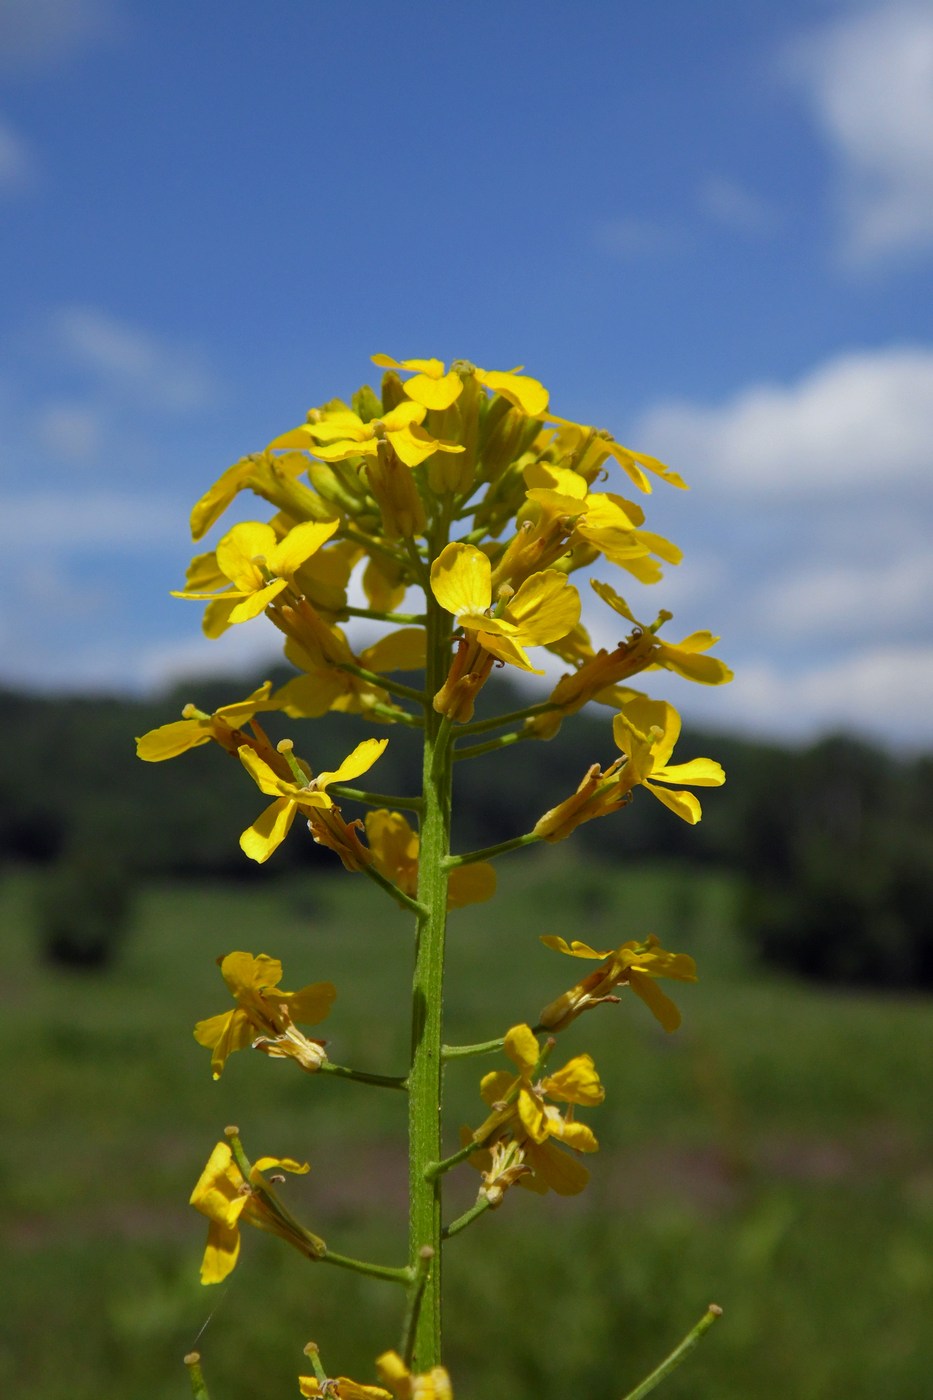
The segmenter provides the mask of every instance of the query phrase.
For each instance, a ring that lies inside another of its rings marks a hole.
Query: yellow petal
[[[210,741],[212,736],[210,720],[184,719],[161,726],[136,739],[138,758],[151,763],[166,760]]]
[[[478,862],[468,865],[457,867],[450,872],[447,897],[448,908],[462,907],[491,899],[495,893],[497,880],[495,868],[488,862]]]
[[[241,848],[248,857],[259,863],[264,863],[284,840],[294,820],[297,809],[293,800],[287,797],[282,797],[265,809],[251,826],[241,834],[239,842]]]
[[[340,783],[359,776],[369,770],[382,754],[389,740],[366,739],[358,745],[336,770],[319,773],[315,781],[318,788],[323,790],[332,783]]]
[[[541,645],[555,641],[571,632],[579,620],[581,604],[577,591],[565,575],[556,570],[549,569],[534,574],[524,581],[505,609],[505,617],[519,628],[517,640],[529,645]]]
[[[699,801],[693,794],[686,791],[676,791],[655,785],[650,782],[645,782],[644,786],[659,800],[683,820],[692,825],[696,824],[702,817],[702,810]]]
[[[230,1274],[236,1265],[240,1248],[240,1237],[238,1228],[227,1226],[212,1220],[209,1226],[207,1243],[201,1265],[200,1280],[203,1285],[209,1285],[221,1282]]]
[[[548,392],[540,382],[533,378],[508,372],[485,371],[477,369],[475,373],[478,381],[493,392],[500,394],[530,417],[537,417],[543,415],[547,409],[549,398]]]
[[[447,545],[434,562],[431,569],[431,589],[441,606],[455,617],[465,614],[482,614],[490,607],[492,599],[491,576],[491,565],[487,556],[474,546],[462,543],[452,543]]]
[[[295,993],[284,994],[282,999],[287,1006],[292,1020],[299,1024],[314,1025],[325,1019],[329,1013],[337,994],[335,986],[329,982],[320,982],[303,987]]]
[[[523,1073],[529,1074],[534,1070],[541,1053],[538,1041],[528,1024],[522,1024],[511,1028],[504,1038],[504,1052]]]
[[[693,786],[721,786],[725,781],[725,772],[718,762],[707,758],[699,758],[680,764],[657,767],[653,770],[652,777],[656,781],[683,783]]]
[[[423,628],[415,626],[396,630],[388,634],[360,654],[360,660],[366,669],[382,673],[424,669],[426,657],[426,634]]]
[[[292,528],[281,542],[270,551],[267,557],[268,568],[276,575],[289,577],[334,534],[339,524],[338,520],[324,522],[306,521]]]
[[[598,952],[585,943],[575,940],[569,944],[561,937],[552,935],[541,936],[540,941],[553,950],[580,958],[595,959],[602,959],[609,955],[605,952]]]
[[[666,1032],[671,1033],[681,1025],[681,1013],[675,1004],[661,989],[653,978],[634,967],[629,970],[628,982],[632,989],[645,1003]]]

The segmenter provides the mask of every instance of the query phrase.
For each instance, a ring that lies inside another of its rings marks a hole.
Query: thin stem
[[[409,1258],[412,1269],[417,1269],[423,1247],[430,1247],[434,1252],[414,1330],[413,1368],[422,1373],[441,1363],[441,1199],[439,1186],[424,1175],[426,1166],[441,1156],[441,1093],[444,954],[447,912],[447,872],[445,863],[450,851],[451,763],[448,727],[443,726],[441,716],[428,705],[425,711],[423,767],[423,809],[420,831],[418,898],[421,908],[417,923],[412,992],[412,1053],[409,1077]],[[440,690],[449,665],[450,615],[440,607],[430,589],[424,567],[427,616],[425,689],[430,696]],[[435,558],[446,544],[447,524],[442,514],[430,539],[430,555]]]
[[[320,1262],[327,1263],[385,1281],[400,1283],[407,1286],[412,1282],[412,1271],[408,1266],[400,1268],[380,1265],[346,1256],[332,1251],[328,1248],[320,1257]]]
[[[364,608],[359,608],[347,605],[342,609],[342,613],[349,617],[360,617],[378,621],[411,625],[424,625],[426,619],[424,614],[388,612]]]
[[[446,1060],[495,1052],[501,1050],[504,1044],[504,1037],[484,1042],[461,1046],[454,1046],[442,1045],[441,1050],[442,1057]]]
[[[329,1060],[324,1060],[319,1067],[318,1072],[323,1073],[369,1085],[406,1091],[408,1086],[406,1077],[385,1076],[338,1065]]]
[[[192,1389],[194,1400],[209,1400],[209,1395],[200,1365],[200,1354],[196,1352],[191,1352],[184,1357],[184,1363],[187,1369]]]
[[[458,747],[454,753],[454,762],[478,757],[484,754],[500,750],[519,742],[525,741],[535,737],[532,733],[521,731],[515,731],[483,743]]]
[[[399,707],[390,706],[377,702],[367,707],[367,713],[380,716],[390,722],[402,724],[412,728],[422,728],[424,721],[420,716],[411,715]]]
[[[550,702],[543,702],[498,716],[465,724],[458,731],[458,735],[472,735],[481,733],[531,718],[537,715],[550,712],[561,707]]]
[[[444,1238],[447,1239],[460,1232],[491,1207],[491,1201],[483,1195],[473,1207],[457,1218],[444,1228],[442,1233]]]
[[[419,812],[423,810],[423,800],[419,797],[405,797],[368,792],[341,784],[332,784],[328,786],[328,793],[333,793],[344,799],[363,803],[369,806],[395,808]]]
[[[380,872],[372,865],[361,865],[364,874],[386,892],[399,906],[419,915],[424,914],[424,907],[418,900],[414,899]]]
[[[410,1368],[412,1361],[418,1320],[434,1253],[430,1246],[425,1246],[419,1252],[414,1280],[409,1286],[409,1296],[402,1331],[400,1353],[406,1365]]]
[[[422,705],[427,705],[427,695],[422,691],[395,681],[350,662],[344,661],[336,664],[336,669],[348,672],[395,695],[415,701]]]
[[[309,1342],[304,1349],[304,1354],[310,1359],[315,1376],[322,1387],[327,1384],[328,1378],[320,1358],[319,1348],[317,1344],[313,1342]]]
[[[712,1325],[722,1314],[722,1309],[716,1304],[710,1304],[706,1313],[682,1341],[657,1368],[634,1389],[625,1396],[623,1400],[642,1400],[681,1363]]]
[[[514,850],[536,843],[543,839],[532,831],[523,835],[489,847],[461,855],[446,857],[445,866],[447,870],[491,859]]]
[[[432,1162],[426,1166],[424,1174],[427,1180],[433,1182],[464,1161],[474,1153],[482,1149],[487,1138],[476,1140],[472,1139],[450,1157]],[[489,1137],[497,1129],[498,1125],[490,1130]]]
[[[361,545],[370,554],[379,554],[390,560],[396,565],[404,568],[408,562],[406,556],[377,541],[372,537],[356,531],[351,527],[345,525],[341,531],[342,537]]]

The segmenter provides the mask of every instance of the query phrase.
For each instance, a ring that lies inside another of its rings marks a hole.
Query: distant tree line
[[[642,857],[716,864],[744,876],[746,931],[765,959],[804,975],[847,983],[906,988],[933,986],[933,756],[901,759],[854,738],[834,737],[807,747],[789,747],[685,729],[676,759],[706,755],[721,760],[729,776],[725,788],[702,793],[704,817],[692,830],[640,788],[629,808],[580,829],[572,839],[592,859],[611,861]],[[237,836],[255,817],[265,800],[237,762],[211,743],[165,763],[145,764],[135,758],[134,737],[176,718],[189,699],[208,712],[250,691],[244,681],[210,679],[184,685],[155,701],[0,692],[0,722],[5,739],[0,785],[0,862],[46,864],[43,898],[47,947],[76,951],[72,961],[93,966],[136,881],[155,877],[252,879],[257,869],[239,850]],[[607,764],[617,756],[609,725],[597,709],[565,725],[556,743],[527,742],[458,766],[457,850],[476,849],[521,833],[529,812],[544,812],[572,791],[591,762]],[[313,769],[333,768],[371,728],[352,716],[332,715],[305,726],[271,713],[266,727],[275,740],[288,732]],[[418,748],[404,730],[386,728],[389,746],[368,778],[374,790],[402,794],[416,785]],[[302,838],[299,825],[266,870],[273,873],[312,868],[323,878],[336,859]],[[500,677],[494,693],[496,711],[519,708],[523,699]],[[82,911],[85,919],[70,936],[62,910]]]

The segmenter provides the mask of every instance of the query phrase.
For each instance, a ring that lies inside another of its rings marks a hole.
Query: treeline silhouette
[[[580,828],[571,840],[593,862],[645,858],[716,864],[743,877],[745,930],[764,958],[800,974],[842,982],[901,988],[933,986],[933,756],[900,758],[852,737],[836,736],[802,748],[684,729],[674,761],[705,755],[720,760],[729,774],[725,788],[701,792],[704,820],[691,829],[640,788],[628,808]],[[187,700],[208,712],[250,692],[249,682],[212,679],[187,683],[154,700],[0,692],[0,722],[5,739],[0,785],[0,861],[44,865],[42,915],[46,950],[61,961],[95,967],[109,960],[128,910],[128,893],[138,880],[158,877],[253,879],[258,868],[241,853],[236,838],[267,802],[238,763],[212,743],[159,765],[137,761],[133,738],[178,717]],[[455,849],[465,851],[509,839],[572,791],[593,761],[605,766],[617,756],[607,712],[596,707],[564,724],[557,741],[524,743],[457,765]],[[312,769],[334,768],[362,736],[385,733],[390,746],[366,779],[374,790],[401,795],[418,789],[420,753],[417,737],[399,727],[374,728],[353,716],[332,715],[304,725],[273,713],[263,719],[273,740],[288,734]],[[299,824],[262,873],[265,878],[310,867],[320,879],[339,866],[333,854],[315,847]],[[484,693],[484,715],[512,710],[528,702],[501,675]]]

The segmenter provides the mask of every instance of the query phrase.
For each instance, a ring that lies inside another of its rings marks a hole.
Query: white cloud
[[[652,444],[652,451],[677,464],[688,480],[716,484],[733,492],[780,501],[843,497],[855,491],[887,491],[912,487],[928,488],[933,481],[931,454],[933,442],[933,350],[916,347],[845,353],[819,366],[793,385],[758,384],[744,390],[723,406],[711,408],[678,402],[661,403],[645,413],[631,439]]]
[[[738,671],[735,682],[715,690],[716,706],[706,706],[706,720],[723,728],[730,717],[741,729],[801,736],[849,727],[894,747],[933,745],[933,645],[883,645],[864,649],[800,672],[765,663],[747,664]]]
[[[200,408],[214,400],[217,393],[216,380],[201,357],[189,347],[158,338],[147,331],[90,306],[73,306],[60,309],[52,317],[53,335],[67,356],[110,388],[129,393],[138,401],[173,412],[182,412]]]
[[[637,259],[659,255],[665,256],[678,248],[680,240],[677,234],[669,227],[649,219],[636,216],[624,216],[600,221],[594,226],[593,237],[596,246],[605,252],[624,260]]]
[[[811,639],[815,637],[877,637],[893,630],[920,626],[927,630],[933,587],[933,554],[928,541],[925,549],[881,562],[873,558],[841,563],[814,563],[776,580],[771,579],[751,608],[752,621],[761,629],[760,635]],[[859,541],[852,541],[853,553],[860,553]]]
[[[283,664],[281,635],[272,624],[256,626],[233,626],[218,639],[210,640],[199,634],[179,642],[154,646],[143,650],[136,660],[133,673],[140,687],[146,689],[161,689],[188,678],[242,673],[252,678],[265,668],[270,669]]]
[[[179,521],[185,518],[184,510],[177,501],[160,496],[100,491],[82,493],[49,490],[0,497],[0,554],[9,561],[27,555],[33,560],[53,551],[64,552],[102,549],[109,555],[154,548],[177,547],[179,539]]]
[[[0,193],[7,195],[14,195],[30,190],[35,184],[38,177],[38,164],[34,154],[26,142],[4,121],[0,118]]]
[[[771,232],[776,226],[778,221],[776,211],[764,198],[726,177],[714,176],[706,180],[700,189],[699,198],[701,206],[708,216],[728,229],[745,234],[758,234]]]
[[[806,89],[817,118],[838,160],[838,193],[845,229],[845,253],[851,262],[862,262],[897,251],[933,248],[933,5],[909,1],[856,10],[797,45],[789,57],[788,70]]]
[[[3,0],[0,4],[0,69],[18,74],[52,67],[113,36],[118,30],[117,12],[111,0]]]
[[[35,423],[35,435],[42,446],[57,458],[75,462],[90,461],[100,455],[107,433],[106,416],[97,408],[86,403],[61,401],[46,405],[39,411]]]

